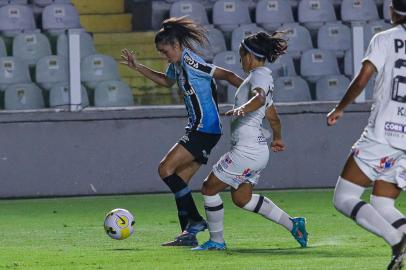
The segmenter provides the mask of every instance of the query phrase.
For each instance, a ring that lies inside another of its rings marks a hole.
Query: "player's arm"
[[[120,63],[125,65],[132,69],[137,71],[149,79],[161,86],[166,87],[171,87],[175,82],[169,79],[164,73],[153,70],[148,67],[141,64],[136,61],[134,54],[127,49],[124,49],[120,52],[122,52],[121,57],[123,59]]]
[[[280,119],[275,106],[272,103],[272,105],[268,107],[265,113],[265,115],[271,126],[273,134],[273,139],[271,145],[271,147],[272,151],[277,152],[286,150],[285,149],[285,145],[282,140],[281,123]]]
[[[227,115],[243,116],[247,113],[255,111],[264,105],[265,105],[266,100],[266,96],[265,91],[261,88],[256,88],[252,90],[252,96],[247,102],[240,106],[225,113]]]
[[[234,73],[228,70],[224,69],[220,67],[216,67],[216,69],[214,72],[213,77],[218,80],[224,80],[228,82],[232,85],[238,88],[242,83],[243,81],[244,80]]]
[[[363,62],[362,67],[360,71],[350,84],[344,96],[337,106],[333,110],[328,113],[327,118],[327,123],[329,126],[334,125],[337,121],[343,114],[344,110],[348,105],[354,101],[366,86],[368,82],[372,76],[376,71],[375,66],[369,61],[367,60]]]

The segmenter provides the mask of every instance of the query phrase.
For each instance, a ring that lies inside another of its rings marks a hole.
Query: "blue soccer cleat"
[[[191,222],[190,220],[185,229],[185,232],[195,235],[200,232],[202,232],[208,228],[207,222],[203,219],[202,221],[198,222]]]
[[[193,251],[198,251],[215,250],[225,250],[226,248],[226,244],[224,243],[220,243],[209,240],[203,244],[197,247],[190,249]]]
[[[305,227],[306,220],[302,217],[299,217],[295,218],[291,218],[291,220],[293,223],[293,227],[291,231],[291,233],[299,244],[300,244],[301,247],[307,247],[308,238],[308,234]]]

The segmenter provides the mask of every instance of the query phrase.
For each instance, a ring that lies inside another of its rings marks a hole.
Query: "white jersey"
[[[373,103],[371,114],[363,135],[370,139],[399,149],[406,150],[406,27],[402,24],[374,36],[370,43],[363,61],[369,60],[377,69],[377,75],[375,83]]]
[[[238,89],[235,95],[234,109],[242,105],[252,98],[254,89],[259,88],[263,89],[266,95],[266,104],[255,111],[246,114],[242,117],[234,117],[231,121],[231,140],[233,145],[238,145],[266,144],[266,140],[262,133],[262,122],[265,116],[266,107],[273,105],[272,95],[274,87],[273,79],[271,75],[271,70],[264,66],[252,70],[247,78],[243,82]]]

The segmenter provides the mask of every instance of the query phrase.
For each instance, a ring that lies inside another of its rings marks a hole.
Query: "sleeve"
[[[385,63],[386,55],[387,51],[388,51],[385,47],[384,40],[385,40],[383,35],[377,34],[372,39],[369,45],[364,57],[362,61],[363,62],[368,60],[369,61],[374,65],[378,72],[381,71]]]
[[[203,59],[199,59],[188,52],[183,53],[183,66],[190,71],[191,71],[198,76],[210,78],[212,78],[216,68],[216,66],[205,62]]]
[[[272,105],[273,103],[273,93],[274,87],[273,82],[270,81],[268,76],[262,76],[262,75],[255,72],[252,75],[250,82],[251,84],[251,91],[252,91],[257,88],[263,89],[266,95],[266,105],[267,107]]]
[[[173,63],[168,66],[166,71],[166,75],[170,80],[175,81],[176,81],[176,76],[174,64]]]

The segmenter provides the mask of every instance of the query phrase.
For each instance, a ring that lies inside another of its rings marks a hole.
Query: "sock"
[[[371,194],[370,201],[371,204],[378,212],[383,217],[395,228],[399,230],[404,233],[406,233],[406,219],[402,213],[395,207],[395,200],[391,198],[372,195]]]
[[[187,184],[176,174],[173,174],[163,179],[170,189],[175,196],[176,203],[178,211],[178,216],[182,232],[184,231],[189,220],[196,222],[199,222],[203,220],[197,209],[191,193],[191,191]]]
[[[223,203],[219,194],[212,196],[204,196],[204,203],[207,219],[209,229],[210,239],[215,242],[224,243],[223,232],[224,212]]]
[[[400,231],[397,230],[378,213],[372,205],[360,200],[360,198],[365,188],[350,182],[340,177],[339,178],[335,190],[333,199],[334,205],[338,211],[351,218],[359,225],[365,229],[381,237],[392,246],[400,242],[403,235]]]
[[[293,227],[292,221],[290,220],[290,216],[276,205],[269,199],[261,195],[257,194],[253,194],[250,201],[242,208],[252,212],[258,213],[264,217],[277,223],[281,225],[287,229],[287,230],[291,231]]]

